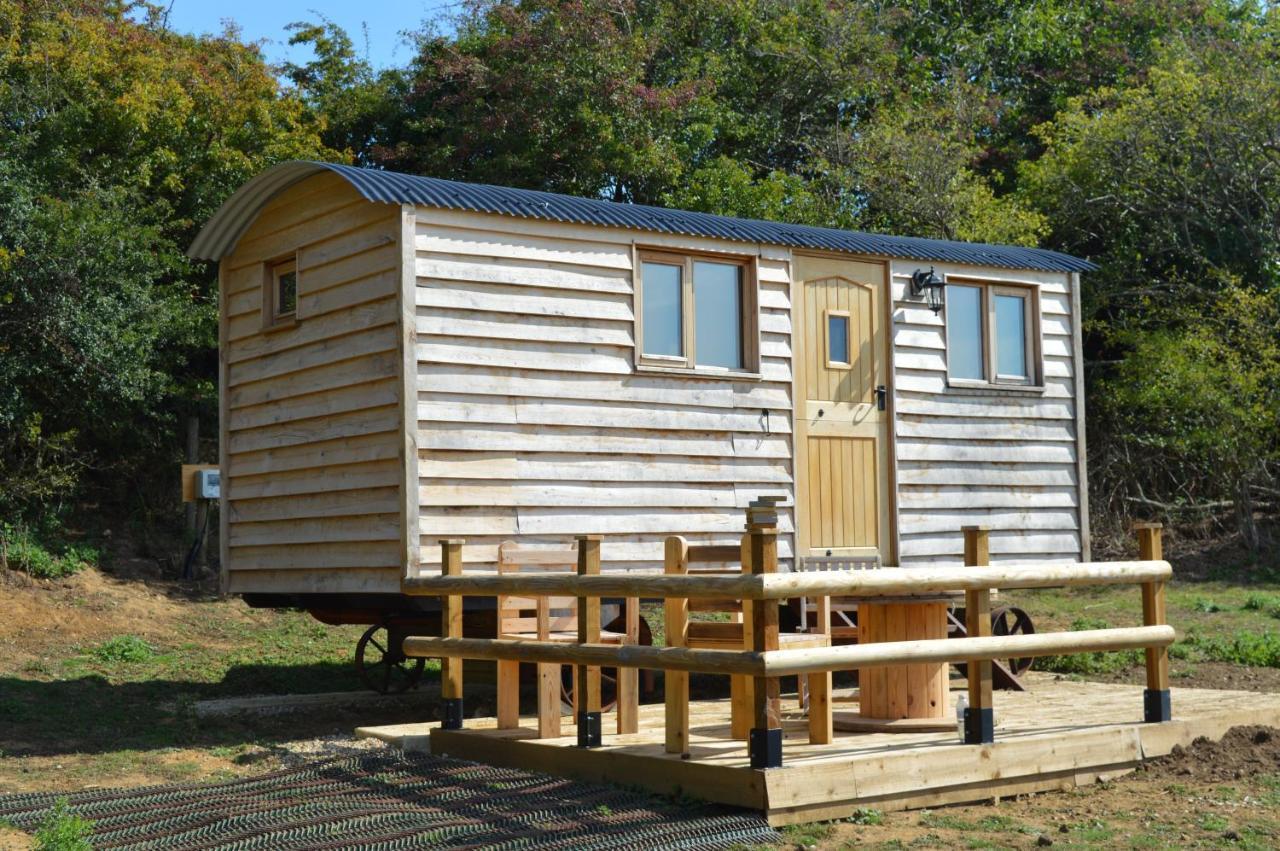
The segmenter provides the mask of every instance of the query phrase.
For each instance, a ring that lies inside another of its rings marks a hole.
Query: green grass
[[[786,841],[801,846],[811,846],[831,836],[834,830],[834,824],[827,822],[814,822],[804,824],[788,825],[781,828],[780,832]]]
[[[111,663],[139,663],[151,660],[156,654],[154,648],[144,640],[132,634],[126,634],[109,639],[93,648],[91,654],[98,662]]]

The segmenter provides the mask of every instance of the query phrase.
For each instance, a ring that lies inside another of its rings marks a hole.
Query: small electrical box
[[[196,472],[196,492],[201,499],[218,499],[220,495],[220,471],[216,469],[203,469]]]

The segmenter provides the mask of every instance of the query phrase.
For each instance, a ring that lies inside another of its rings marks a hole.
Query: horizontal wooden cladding
[[[1015,530],[993,529],[989,538],[991,555],[994,561],[1004,557],[1024,560],[1029,556],[1049,562],[1075,562],[1079,557],[1081,540],[1078,531],[1058,532],[1030,532]],[[906,532],[905,527],[900,536],[900,552],[903,561],[922,559],[959,562],[963,559],[963,538],[961,534],[941,534],[932,532],[916,533]],[[981,517],[975,517],[969,522],[980,522]]]
[[[576,453],[547,453],[532,455],[518,455],[512,452],[425,452],[420,455],[419,472],[423,479],[561,480],[575,482],[630,482],[653,483],[686,482],[758,482],[770,485],[787,485],[792,480],[788,462],[728,457],[693,458],[646,455],[601,459]]]
[[[398,208],[364,201],[357,194],[351,202],[319,215],[308,215],[281,229],[270,233],[262,233],[255,227],[247,232],[226,262],[231,270],[305,248],[313,250],[310,262],[303,265],[314,265],[357,252],[349,246],[335,244],[337,237],[352,232],[368,229],[372,226],[385,229],[388,236],[392,234],[393,222],[398,222]]]
[[[230,477],[266,475],[289,471],[322,469],[334,465],[355,464],[399,458],[399,442],[390,438],[384,433],[375,433],[305,444],[272,448],[230,456],[228,460]],[[225,483],[230,493],[234,483]]]
[[[1078,518],[1075,509],[1028,508],[1023,510],[999,509],[983,506],[981,521],[992,529],[1008,530],[1021,532],[1056,531],[1075,531],[1078,527]],[[900,511],[900,523],[913,534],[936,532],[941,533],[952,533],[975,521],[974,511],[962,509],[942,510],[917,510]]]
[[[905,438],[901,437],[897,441],[899,462],[920,461],[934,462],[1051,463],[1073,463],[1075,459],[1075,443],[1021,443],[1005,440],[966,441],[958,438],[952,439]]]
[[[1073,421],[1044,421],[1033,418],[948,417],[930,416],[903,413],[898,417],[897,434],[903,437],[927,439],[956,439],[1025,442],[1075,443],[1075,429]]]
[[[578,452],[607,455],[680,455],[696,457],[726,457],[791,459],[790,440],[788,435],[693,432],[670,431],[656,434],[637,430],[579,428],[575,427],[468,423],[423,423],[420,429],[420,447],[427,450],[462,451]]]
[[[399,514],[379,514],[349,517],[307,518],[260,522],[240,522],[230,526],[230,542],[232,546],[246,546],[291,545],[318,543],[337,543],[363,541],[399,541]]]
[[[789,417],[750,410],[710,408],[700,409],[690,407],[662,408],[643,404],[580,400],[509,398],[490,396],[473,397],[454,394],[423,394],[418,404],[418,417],[423,425],[450,422],[575,426],[666,432],[670,431],[737,432],[762,435],[791,433]]]
[[[367,568],[317,569],[307,572],[305,580],[305,591],[318,594],[361,593],[397,594],[400,588],[401,570],[398,566],[394,568]],[[292,593],[301,590],[299,573],[295,570],[258,569],[247,571],[232,571],[228,580],[228,591],[232,594],[267,593]]]
[[[555,507],[512,507],[505,510],[493,508],[459,508],[424,506],[420,512],[419,525],[421,535],[434,543],[434,538],[448,537],[451,529],[454,536],[495,535],[546,535],[569,536],[584,534],[638,535],[663,537],[676,534],[741,534],[743,529],[742,511],[720,511],[704,509],[602,507],[587,513],[575,508]],[[788,533],[794,531],[790,507],[779,511],[779,530]]]
[[[978,485],[948,485],[944,486],[900,484],[898,502],[904,512],[926,510],[970,509],[976,505],[986,508],[1073,508],[1078,505],[1079,491],[1074,485],[1054,487],[986,483]]]
[[[394,324],[374,329],[354,329],[354,333],[325,339],[292,349],[261,357],[250,361],[230,364],[227,370],[229,387],[282,376],[338,361],[397,349],[398,333]]]
[[[291,544],[284,546],[231,546],[230,554],[236,571],[265,569],[272,570],[315,570],[343,568],[399,568],[401,563],[399,540],[380,542],[366,542],[358,541]]]
[[[601,545],[602,560],[606,568],[613,570],[661,571],[664,560],[664,539],[654,536],[618,534],[609,536]],[[468,535],[462,551],[469,570],[496,569],[498,549],[503,541],[511,539],[511,535],[480,536]],[[739,549],[741,543],[730,543],[741,536],[741,527],[736,532],[698,533],[685,536],[692,545],[720,549]],[[520,540],[523,547],[561,550],[572,541],[572,536],[535,536],[523,535]],[[421,538],[421,565],[440,565],[440,547],[436,539],[423,534]],[[778,542],[779,559],[790,559],[793,555],[790,539],[783,537]]]
[[[366,383],[397,376],[398,353],[389,351],[329,362],[290,374],[285,378],[274,378],[230,388],[227,394],[227,404],[230,409],[244,408]]]
[[[345,491],[251,499],[229,500],[229,514],[234,523],[246,523],[310,518],[335,517],[397,513],[399,509],[398,487],[390,486]]]
[[[732,408],[788,410],[792,407],[790,386],[749,380],[715,379],[638,373],[620,381],[612,376],[550,374],[520,369],[500,369],[459,364],[440,364],[422,368],[419,377],[420,399],[428,399],[435,394],[463,394],[589,401],[606,399],[619,403],[635,403],[668,407]]]
[[[897,478],[901,486],[920,485],[949,485],[1003,487],[1032,486],[1066,486],[1074,489],[1078,482],[1075,463],[979,462],[956,462],[951,464],[905,463],[900,465]]]
[[[518,259],[547,263],[629,271],[631,267],[630,245],[625,243],[593,242],[554,235],[554,229],[547,235],[534,236],[503,231],[492,231],[469,227],[457,227],[436,222],[418,222],[415,248],[420,252],[454,255],[475,255],[487,258]]]
[[[278,447],[312,443],[381,432],[398,431],[402,428],[398,405],[390,404],[385,406],[360,410],[318,418],[232,432],[229,439],[228,450],[231,455]]]
[[[981,398],[1040,398],[1052,400],[1074,400],[1074,384],[1071,378],[1046,376],[1042,390],[1024,390],[1015,385],[987,387],[972,390],[949,387],[945,374],[934,370],[921,371],[899,366],[895,371],[895,385],[898,390],[941,397],[971,396]]]
[[[632,323],[628,320],[606,320],[549,316],[526,316],[511,314],[476,314],[471,311],[441,309],[419,312],[416,321],[416,329],[419,334],[440,336],[471,337],[482,339],[531,340],[547,343],[575,343],[589,345],[633,346]]]
[[[789,489],[785,485],[761,483],[697,483],[572,482],[561,479],[548,481],[522,480],[514,482],[478,480],[424,480],[419,491],[420,504],[425,507],[442,507],[454,505],[535,507],[700,508],[745,509],[753,498],[763,495],[787,495]]]
[[[232,343],[228,360],[235,363],[271,355],[338,336],[396,323],[398,316],[394,299],[388,296],[372,303],[321,316],[309,317],[287,329],[274,331],[269,334],[260,334]],[[261,328],[261,318],[255,314],[259,331]]]
[[[499,285],[629,295],[631,291],[630,269],[597,268],[588,270],[569,264],[541,261],[526,257],[488,257],[476,255],[418,252],[415,265],[416,274],[420,281],[456,282]]]
[[[400,390],[398,382],[394,379],[383,379],[275,401],[261,405],[231,410],[228,418],[230,431],[237,431],[342,414],[397,404]]]
[[[543,290],[466,282],[419,282],[414,295],[418,310],[467,310],[485,314],[513,314],[521,316],[559,317],[628,322],[633,319],[630,294],[600,294],[577,291]]]
[[[980,396],[938,395],[899,390],[895,395],[895,406],[900,417],[984,417],[998,419],[1074,420],[1073,403],[1063,400],[1047,400],[1037,396]]]
[[[272,467],[269,472],[257,475],[233,475],[225,488],[229,500],[292,496],[398,485],[401,467],[393,453],[385,452],[387,459],[341,465],[317,465],[311,468],[283,470]]]
[[[517,369],[592,374],[631,375],[634,370],[631,347],[559,343],[553,347],[534,341],[491,341],[480,347],[473,339],[464,337],[420,336],[416,348],[417,359],[424,364],[460,364],[481,365],[504,369]],[[761,375],[765,381],[787,383],[791,381],[790,359],[764,356],[761,365]]]

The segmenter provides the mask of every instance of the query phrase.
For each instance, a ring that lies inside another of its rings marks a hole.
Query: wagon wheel
[[[617,699],[617,668],[601,668],[601,710],[607,712],[615,707]],[[574,679],[574,666],[562,665],[561,686],[562,699],[568,707],[573,705]],[[652,632],[642,616],[639,620],[639,645],[652,646]],[[625,616],[620,614],[601,628],[606,632],[625,632]],[[651,693],[654,687],[654,679],[652,671],[644,670],[641,677],[641,694]]]
[[[357,644],[355,655],[355,666],[361,680],[367,687],[380,694],[402,693],[416,686],[423,674],[426,660],[422,658],[408,658],[402,653],[400,642],[404,636],[394,635],[387,623],[373,625],[362,635]]]
[[[996,609],[991,614],[992,636],[1030,635],[1035,633],[1034,626],[1028,614],[1020,608],[1010,606]],[[1010,671],[1016,676],[1020,676],[1031,668],[1034,661],[1033,657],[1023,657],[1004,660]]]

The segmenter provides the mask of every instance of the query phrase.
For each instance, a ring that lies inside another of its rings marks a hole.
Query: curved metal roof
[[[895,236],[746,219],[481,184],[474,184],[329,163],[297,161],[279,164],[263,172],[236,191],[210,219],[187,251],[195,259],[217,260],[228,254],[267,202],[293,184],[324,170],[343,176],[367,201],[415,205],[569,223],[604,226],[869,255],[983,266],[1063,272],[1093,271],[1098,267],[1086,260],[1044,249]]]

